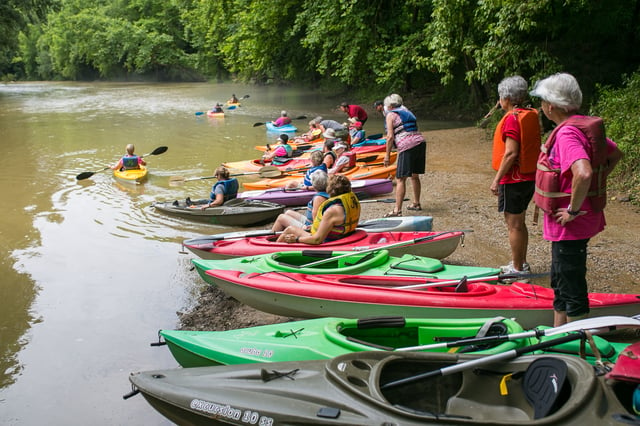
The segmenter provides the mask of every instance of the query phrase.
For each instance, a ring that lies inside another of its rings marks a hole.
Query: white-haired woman
[[[606,178],[623,155],[614,142],[605,137],[602,119],[577,114],[582,102],[582,94],[578,82],[571,74],[559,73],[539,81],[531,92],[532,96],[541,98],[543,113],[557,125],[546,142],[539,160],[534,199],[537,205],[544,210],[543,237],[552,243],[551,286],[554,291],[554,326],[588,316],[589,306],[586,276],[587,245],[590,239],[605,228],[604,208],[606,201]]]
[[[508,230],[508,239],[511,251],[511,258],[509,264],[501,267],[503,273],[530,273],[530,268],[527,261],[528,231],[525,220],[527,208],[534,194],[535,184],[536,165],[540,151],[541,136],[538,113],[536,109],[525,107],[524,103],[528,96],[528,82],[522,77],[518,75],[504,78],[498,85],[499,104],[505,114],[496,127],[493,139],[492,166],[496,173],[490,185],[491,192],[498,197],[498,212],[502,213]]]
[[[281,127],[290,124],[292,121],[287,112],[287,111],[282,110],[281,113],[280,117],[271,123],[276,127]]]
[[[397,158],[395,208],[384,217],[402,216],[402,207],[406,189],[406,181],[408,177],[412,184],[412,202],[406,209],[417,211],[423,210],[420,202],[421,190],[420,175],[425,173],[426,157],[426,141],[418,129],[416,116],[404,106],[402,98],[396,94],[391,94],[384,99],[384,106],[387,111],[385,118],[385,123],[387,131],[386,138],[386,154],[384,158],[384,165],[389,166],[391,150],[395,146],[398,153]]]

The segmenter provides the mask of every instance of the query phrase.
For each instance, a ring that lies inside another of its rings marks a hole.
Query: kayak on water
[[[146,180],[148,175],[148,169],[144,166],[140,164],[139,169],[135,169],[115,170],[113,172],[114,177],[119,181],[128,183],[139,184]]]
[[[294,125],[290,124],[285,125],[277,127],[271,122],[266,122],[265,124],[267,131],[272,132],[282,132],[286,133],[291,132],[295,132],[298,130],[297,129]]]

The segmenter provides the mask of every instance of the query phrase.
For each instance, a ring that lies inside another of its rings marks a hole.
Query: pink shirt
[[[550,152],[550,161],[553,166],[561,168],[560,183],[560,191],[570,193],[573,175],[571,171],[571,167],[575,161],[583,159],[589,160],[588,149],[589,143],[585,135],[578,129],[572,126],[565,125],[556,133],[556,141]],[[549,241],[576,240],[591,238],[603,230],[606,224],[604,212],[592,212],[590,199],[587,197],[580,208],[581,212],[586,210],[587,214],[578,216],[564,226],[557,223],[555,218],[549,214],[544,214],[544,221],[543,238]],[[613,152],[617,145],[607,138],[607,147],[608,153]]]
[[[420,132],[408,132],[402,131],[394,136],[394,140],[396,147],[398,153],[405,151],[414,147],[426,141]],[[394,128],[402,123],[402,120],[398,114],[390,112],[392,115],[392,121]]]
[[[274,126],[279,127],[286,125],[291,123],[291,118],[287,117],[280,117],[273,122]]]

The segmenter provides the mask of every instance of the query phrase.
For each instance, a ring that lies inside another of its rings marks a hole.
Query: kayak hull
[[[395,177],[397,166],[393,164],[386,167],[382,165],[376,165],[368,163],[365,165],[359,165],[341,174],[347,177],[352,181],[364,179],[390,179]],[[244,182],[243,185],[246,190],[256,190],[285,187],[292,182],[298,182],[302,180],[304,172],[302,174],[298,173],[292,174],[281,178],[271,179],[264,179],[253,182]]]
[[[476,336],[484,325],[491,326],[491,335],[520,333],[525,330],[516,322],[509,319],[484,318],[462,319],[437,319],[390,317],[376,317],[363,319],[320,318],[232,330],[220,331],[159,330],[159,334],[166,343],[177,362],[185,368],[217,365],[328,359],[348,353],[375,350],[388,350],[436,343],[448,339]],[[502,341],[497,344],[473,347],[475,353],[488,354],[501,353],[524,345],[525,339],[518,341]],[[447,352],[448,348],[440,348],[431,352]]]
[[[294,125],[290,124],[285,125],[281,126],[278,127],[274,126],[272,122],[269,122],[265,123],[266,130],[270,132],[280,132],[284,133],[295,132],[297,131],[297,129]]]
[[[271,189],[246,191],[238,194],[238,198],[267,201],[289,206],[305,206],[313,197],[318,192],[314,191],[305,191],[294,189],[275,188]],[[366,179],[352,182],[352,191],[357,195],[359,199],[366,199],[393,192],[393,182],[388,179]]]
[[[362,253],[344,252],[292,251],[271,253],[254,256],[240,257],[222,260],[200,259],[191,259],[198,273],[210,286],[215,284],[214,280],[205,271],[215,269],[242,271],[246,273],[262,273],[272,271],[307,274],[331,274],[377,276],[409,276],[435,279],[454,280],[465,277],[472,278],[498,276],[502,270],[494,268],[443,264],[440,260],[406,254],[400,257],[390,256],[388,250],[380,250],[373,253]],[[315,266],[304,266],[321,260],[326,262]],[[330,257],[336,260],[329,261]]]
[[[358,228],[370,232],[390,232],[431,231],[433,219],[431,216],[404,216],[400,217],[378,218],[363,221],[358,224]]]
[[[236,271],[210,270],[205,271],[224,292],[242,302],[259,310],[278,315],[300,318],[329,317],[356,317],[398,315],[406,317],[451,318],[482,317],[496,315],[513,318],[526,328],[553,324],[553,290],[537,285],[517,282],[510,285],[496,285],[480,282],[466,283],[466,291],[460,292],[457,286],[424,287],[425,283],[438,282],[434,280],[412,277],[391,277],[332,275],[318,275],[272,272],[259,274]],[[640,294],[588,293],[592,316],[614,315],[633,316],[640,310]],[[410,285],[423,285],[423,288],[405,289],[397,288]]]
[[[240,256],[250,256],[281,251],[302,250],[316,250],[359,251],[369,249],[388,249],[390,254],[394,256],[400,256],[406,253],[431,258],[442,259],[454,252],[464,236],[464,232],[458,231],[451,231],[437,232],[433,231],[415,232],[369,232],[362,230],[358,230],[348,236],[338,240],[326,242],[318,246],[312,246],[301,243],[277,243],[274,236],[260,236],[226,240],[204,237],[184,241],[183,246],[191,251],[199,257],[206,259],[222,259]],[[430,238],[414,244],[413,240],[426,237]],[[397,247],[387,247],[391,244],[407,243]]]
[[[498,340],[491,344],[468,343],[463,346],[412,349],[421,346],[439,344],[443,342],[483,336],[502,336],[525,332],[521,325],[513,320],[500,317],[487,318],[439,319],[391,317],[371,317],[366,319],[319,318],[222,331],[160,330],[159,334],[178,363],[185,368],[219,365],[329,359],[352,352],[407,349],[434,352],[449,352],[485,354],[495,354],[549,340],[559,336],[548,336]],[[581,341],[572,341],[536,351],[537,354],[556,353],[580,355],[591,364],[596,364],[597,360],[590,345],[581,346]],[[629,344],[623,343],[611,343],[597,335],[592,337],[601,356],[600,362],[615,363],[619,354],[624,354]]]
[[[576,357],[564,356],[521,356],[513,359],[484,361],[481,368],[465,367],[464,363],[475,365],[479,360],[478,355],[435,353],[390,353],[383,351],[370,351],[343,355],[330,360],[272,363],[266,369],[264,364],[255,364],[158,370],[131,374],[128,379],[153,408],[177,424],[290,425],[402,425],[411,426],[464,424],[469,425],[560,425],[564,426],[605,425],[620,425],[616,415],[636,418],[619,399],[632,401],[634,386],[621,386],[619,382],[611,383],[593,373],[593,367]],[[551,402],[557,401],[556,407],[536,419],[531,401],[537,401],[533,394],[536,389],[532,383],[516,379],[505,383],[504,377],[515,372],[527,372],[524,377],[539,376],[545,368],[539,361],[554,367],[548,375],[556,378],[563,377],[568,385],[556,399],[552,396]],[[459,367],[456,372],[437,376],[386,389],[382,385],[429,371],[439,371],[453,365]],[[506,383],[507,394],[500,394]]]
[[[224,112],[216,112],[209,110],[211,111],[207,111],[207,116],[213,118],[224,118],[225,114]]]
[[[120,182],[132,184],[138,184],[142,183],[147,180],[148,174],[148,169],[144,166],[141,165],[139,169],[119,170],[114,170],[113,173],[114,177]]]
[[[309,168],[310,164],[310,156],[309,151],[296,156],[294,152],[294,158],[290,158],[283,162],[276,164],[269,160],[263,164],[261,159],[245,160],[223,163],[224,166],[235,172],[253,172],[258,171],[266,165],[275,167],[284,172],[294,170],[298,171]],[[366,151],[356,153],[356,161],[365,164],[379,164],[383,162],[385,154],[384,152],[379,152]],[[394,163],[397,157],[397,152],[392,152],[390,156],[390,162]]]
[[[154,202],[152,205],[156,210],[169,215],[199,222],[219,225],[236,226],[250,226],[270,222],[274,220],[278,215],[284,211],[285,206],[264,201],[235,199],[227,202],[223,206],[212,207],[202,210],[201,206],[209,201],[207,200],[199,200],[188,206],[185,201],[161,202]]]

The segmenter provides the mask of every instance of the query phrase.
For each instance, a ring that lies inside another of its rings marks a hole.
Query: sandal
[[[422,209],[420,203],[416,204],[414,204],[407,207],[407,210],[416,211],[421,211]]]
[[[402,216],[402,212],[398,212],[394,210],[388,213],[383,216],[384,218],[395,217],[400,217]]]

